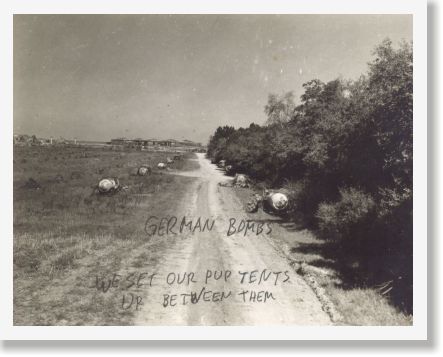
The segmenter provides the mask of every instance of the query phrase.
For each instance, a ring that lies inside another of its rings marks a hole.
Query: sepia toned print
[[[413,72],[412,15],[14,15],[14,172],[13,211],[14,325],[214,326],[297,325],[413,325],[412,173]]]

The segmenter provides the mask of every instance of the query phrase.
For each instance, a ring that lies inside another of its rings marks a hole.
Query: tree
[[[413,135],[413,60],[412,45],[404,42],[400,46],[399,50],[394,49],[390,40],[386,39],[373,51],[376,57],[374,61],[369,64],[370,69],[368,79],[368,101],[372,107],[370,115],[371,124],[375,130],[374,134],[384,157],[383,168],[387,179],[391,185],[401,186],[401,189],[412,186]]]
[[[290,121],[294,113],[295,108],[294,97],[293,92],[289,92],[280,96],[273,94],[269,94],[268,98],[268,102],[264,109],[267,116],[267,125],[282,125]]]
[[[220,159],[220,154],[223,150],[225,146],[227,139],[235,132],[235,128],[231,126],[224,126],[222,127],[218,127],[215,132],[213,136],[211,136],[209,141],[207,150],[208,156],[213,158],[214,160],[219,161]]]

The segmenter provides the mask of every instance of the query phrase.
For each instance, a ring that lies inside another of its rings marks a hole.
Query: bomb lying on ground
[[[119,182],[118,178],[104,178],[99,181],[99,182],[97,186],[97,189],[100,194],[113,194],[119,191],[122,187]]]
[[[138,168],[137,175],[141,176],[150,175],[152,171],[151,167],[147,166],[140,166],[142,167]]]
[[[287,214],[291,209],[293,204],[293,200],[291,200],[290,195],[284,190],[264,190],[263,195],[254,194],[248,202],[246,206],[246,212],[253,213],[257,212],[260,207],[267,213],[274,215],[283,216]]]
[[[241,174],[236,174],[232,181],[226,182],[221,182],[220,181],[219,186],[228,187],[236,187],[245,188],[250,187],[250,185],[251,181],[247,175]]]
[[[250,180],[248,176],[243,174],[236,174],[233,181],[233,185],[236,187],[246,188],[250,186]]]
[[[225,170],[226,174],[230,175],[231,173],[231,176],[234,172],[234,169],[232,165],[226,165]]]

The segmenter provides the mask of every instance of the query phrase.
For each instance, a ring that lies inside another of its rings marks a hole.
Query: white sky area
[[[130,138],[188,139],[206,143],[209,137],[219,125],[247,126],[251,123],[263,124],[266,119],[264,108],[269,93],[281,94],[292,90],[298,100],[303,91],[302,84],[314,78],[327,81],[337,78],[354,79],[366,72],[374,47],[387,37],[395,43],[412,40],[412,16],[407,15],[14,15],[14,134],[34,134],[40,137],[60,137],[104,141],[123,136]]]

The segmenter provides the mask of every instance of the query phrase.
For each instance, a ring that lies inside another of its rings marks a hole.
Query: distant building
[[[192,148],[190,147],[199,148],[203,146],[199,143],[196,143],[189,140],[183,140],[181,141],[173,139],[160,140],[158,139],[145,139],[141,138],[129,139],[123,137],[121,138],[110,139],[112,140],[108,144],[123,146],[128,148],[143,149],[151,147],[170,147],[179,148],[181,147]]]
[[[130,142],[130,140],[123,137],[121,138],[111,139],[111,142],[110,143],[114,145],[124,145]]]

